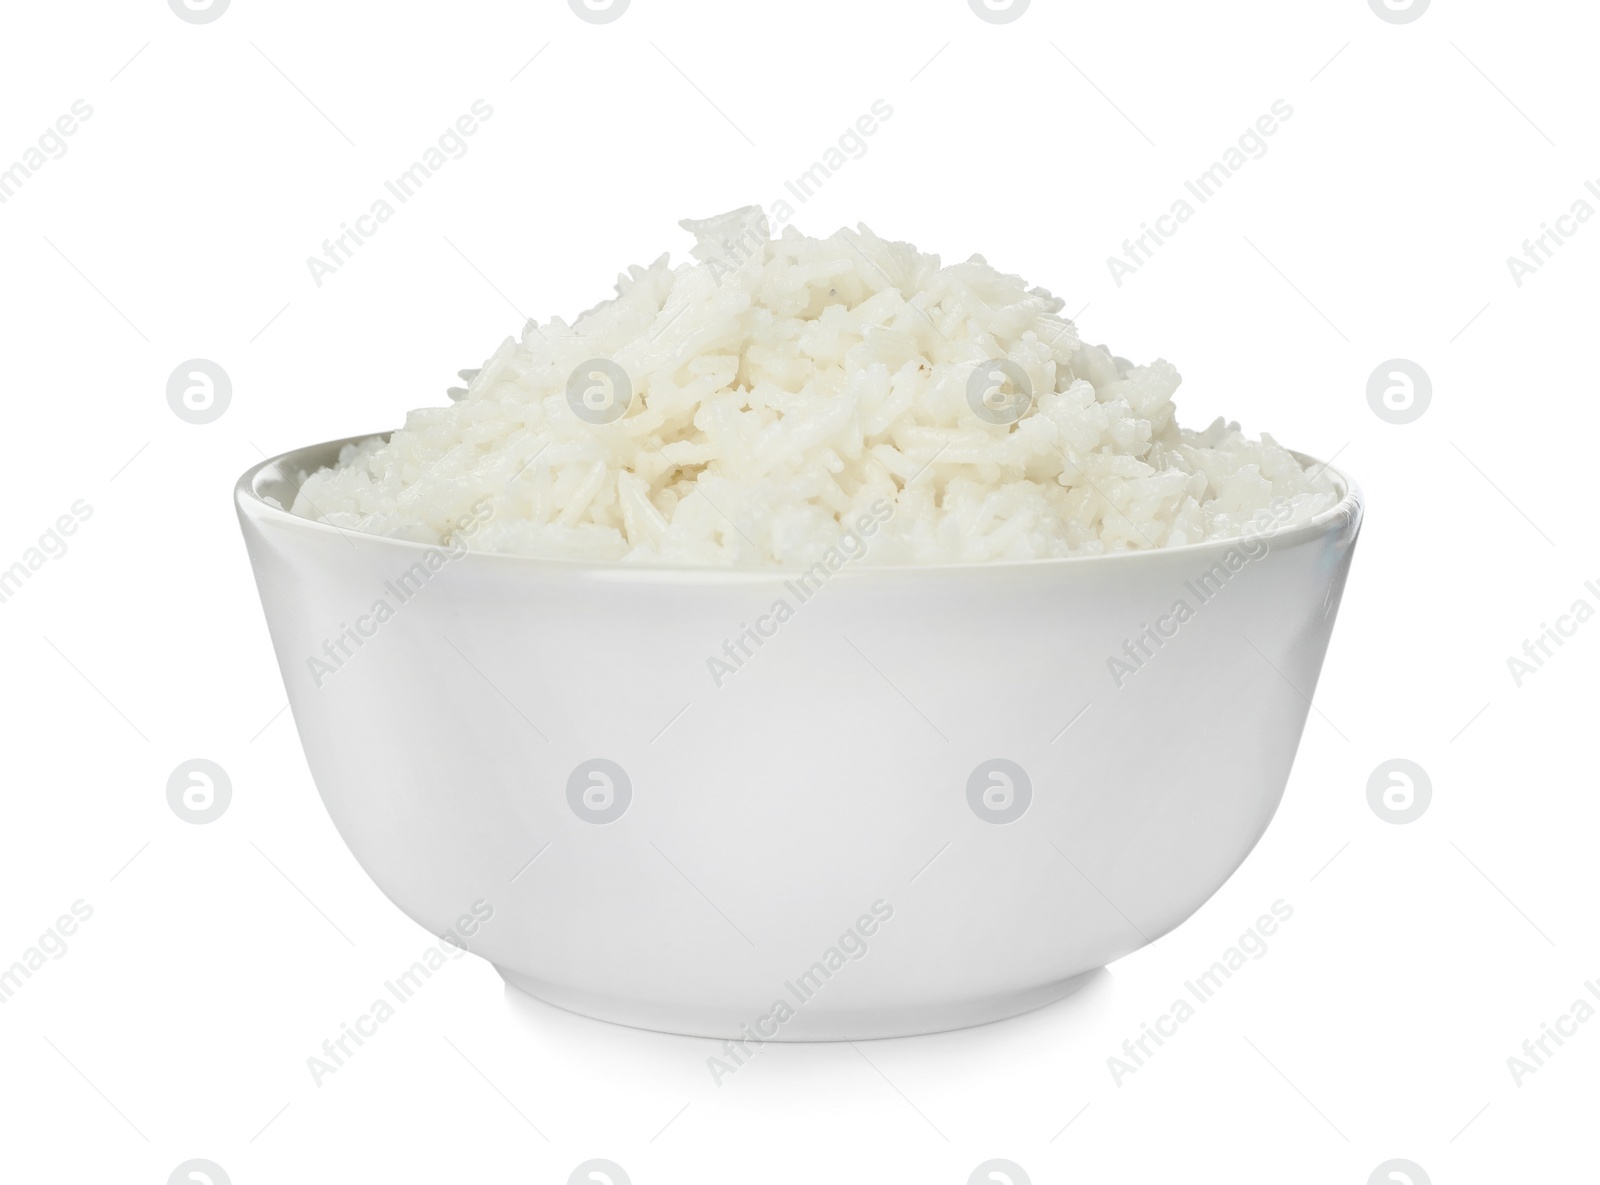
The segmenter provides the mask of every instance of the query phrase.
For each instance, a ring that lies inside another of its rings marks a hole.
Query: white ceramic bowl
[[[309,769],[343,838],[376,884],[415,921],[491,960],[510,983],[548,1002],[593,1017],[670,1032],[764,1040],[865,1038],[935,1031],[1013,1016],[1065,995],[1076,978],[1172,930],[1216,891],[1261,837],[1282,795],[1321,666],[1362,517],[1359,491],[1336,473],[1344,498],[1310,524],[1243,541],[1088,558],[974,566],[844,568],[802,602],[790,573],[629,567],[466,553],[340,530],[287,513],[300,473],[331,464],[342,441],[275,457],[242,476],[235,500]],[[717,686],[707,662],[746,626],[772,632]],[[780,599],[793,611],[780,625],[770,613]]]

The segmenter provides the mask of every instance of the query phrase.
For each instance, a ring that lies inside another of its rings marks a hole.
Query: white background
[[[1589,6],[1439,0],[1414,24],[1385,23],[1365,3],[1067,4],[1039,0],[1014,24],[982,22],[963,0],[637,1],[615,24],[586,24],[560,0],[476,0],[445,6],[238,0],[214,24],[185,24],[161,1],[8,5],[0,48],[0,169],[81,98],[95,114],[0,210],[0,303],[8,416],[0,567],[15,561],[79,498],[94,514],[0,611],[6,690],[6,816],[0,835],[0,964],[8,965],[79,898],[95,915],[0,1011],[0,1178],[161,1183],[182,1160],[211,1158],[236,1182],[563,1181],[579,1161],[604,1155],[635,1181],[964,1181],[980,1160],[1011,1158],[1037,1181],[1365,1182],[1380,1161],[1408,1157],[1439,1183],[1593,1179],[1600,1021],[1587,1024],[1519,1087],[1505,1062],[1597,980],[1594,741],[1599,623],[1589,623],[1519,689],[1505,660],[1599,580],[1594,501],[1596,220],[1518,287],[1504,261],[1600,179]],[[865,1045],[775,1046],[718,1088],[704,1066],[712,1044],[589,1022],[509,994],[486,962],[454,962],[339,1072],[316,1087],[305,1061],[429,943],[362,874],[330,825],[302,759],[230,503],[231,481],[264,454],[399,423],[533,316],[572,315],[606,296],[618,269],[689,245],[676,220],[772,200],[880,97],[895,115],[795,219],[812,234],[857,221],[955,260],[975,252],[1063,295],[1088,340],[1181,369],[1180,416],[1199,427],[1220,413],[1353,473],[1370,511],[1317,699],[1279,816],[1243,869],[1189,922],[1054,1008],[975,1031]],[[1105,1063],[1279,897],[1296,910],[1269,948],[1120,1087]],[[320,289],[304,263],[479,98],[495,113],[456,159]],[[1280,98],[1295,114],[1146,266],[1117,286],[1105,262]],[[164,798],[168,772],[196,755],[218,761],[233,779],[232,807],[206,827],[179,821]],[[1412,358],[1432,376],[1433,404],[1414,424],[1386,424],[1366,404],[1368,374],[1392,357]],[[1421,820],[1396,827],[1367,807],[1367,775],[1397,755],[1426,767],[1435,798]],[[168,410],[167,375],[194,356],[221,363],[235,387],[222,419],[195,427]]]

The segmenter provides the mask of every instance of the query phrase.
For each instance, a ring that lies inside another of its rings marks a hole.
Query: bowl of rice
[[[1359,490],[1334,468],[1220,421],[1199,432],[1177,426],[1172,365],[1135,365],[1081,339],[1059,300],[976,257],[954,265],[861,228],[818,239],[771,229],[754,208],[683,225],[696,237],[692,262],[630,268],[611,299],[571,322],[530,323],[451,390],[448,405],[410,413],[402,429],[285,452],[244,474],[234,498],[309,769],[338,831],[378,887],[423,927],[492,961],[510,985],[555,1006],[623,1024],[728,1039],[727,1069],[765,1041],[854,1039],[937,1031],[1008,1017],[1063,997],[1087,974],[1182,923],[1233,873],[1263,833],[1284,793],[1363,518]]]

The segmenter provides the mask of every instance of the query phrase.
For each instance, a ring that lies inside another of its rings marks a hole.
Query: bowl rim
[[[321,538],[343,538],[346,542],[406,554],[423,554],[449,545],[407,540],[338,526],[319,519],[310,519],[268,502],[260,487],[268,480],[293,480],[295,471],[314,472],[326,466],[325,456],[375,437],[387,439],[395,429],[364,433],[304,446],[268,457],[247,469],[234,484],[235,504],[242,519]],[[1061,571],[1222,554],[1239,544],[1241,535],[1176,546],[1035,559],[925,564],[869,564],[852,561],[831,575],[829,582],[877,577]],[[469,549],[460,559],[585,578],[679,583],[690,580],[742,583],[783,582],[809,570],[805,568],[726,568],[703,565],[602,561]],[[1364,517],[1365,495],[1349,475],[1330,464],[1294,450],[1288,450],[1303,466],[1323,468],[1342,495],[1336,503],[1304,523],[1255,535],[1273,549],[1300,545],[1347,528],[1358,531]],[[312,467],[310,458],[323,462]]]

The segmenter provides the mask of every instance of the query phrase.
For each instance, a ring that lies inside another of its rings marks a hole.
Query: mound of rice
[[[1138,367],[1082,340],[1056,297],[975,257],[948,267],[909,244],[885,241],[863,226],[815,240],[789,227],[774,241],[759,208],[681,224],[696,235],[695,262],[672,268],[665,257],[618,278],[617,295],[567,324],[528,322],[519,341],[508,338],[444,407],[412,411],[401,430],[345,448],[337,466],[307,477],[292,510],[345,528],[443,545],[461,521],[473,522],[470,549],[608,562],[799,568],[810,566],[878,506],[865,563],[909,564],[1022,560],[1177,546],[1239,535],[1270,505],[1275,525],[1302,522],[1338,501],[1334,485],[1323,473],[1310,474],[1268,435],[1254,441],[1220,419],[1201,433],[1178,428],[1171,398],[1181,378],[1165,360]]]

